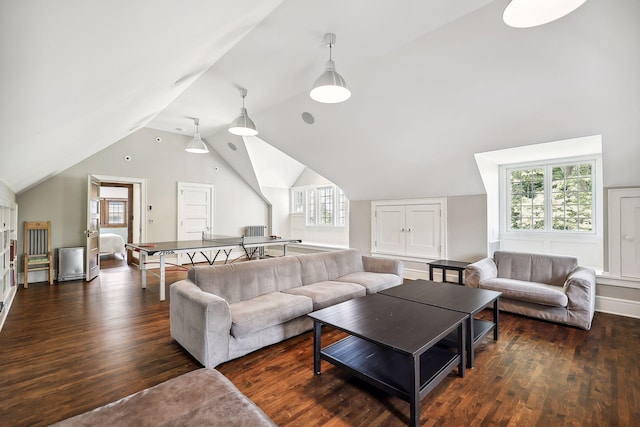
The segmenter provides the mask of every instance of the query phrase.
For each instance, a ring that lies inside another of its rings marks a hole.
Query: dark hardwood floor
[[[169,301],[159,302],[158,279],[150,278],[147,290],[140,289],[140,273],[114,258],[104,258],[101,277],[89,283],[79,281],[58,283],[51,286],[45,283],[31,284],[27,290],[20,287],[0,337],[0,426],[29,426],[46,425],[105,404],[200,367],[169,335]],[[451,373],[421,404],[422,424],[426,426],[636,426],[640,417],[640,320],[597,313],[591,332],[507,314],[501,312],[501,334],[498,343],[488,339],[477,349],[476,366],[462,379]],[[369,387],[324,362],[323,373],[317,377],[312,374],[312,336],[307,333],[217,367],[243,392],[258,405],[280,426],[406,426],[409,413],[408,404]],[[169,272],[167,284],[186,277],[186,272]],[[322,342],[339,339],[342,334],[330,330]]]

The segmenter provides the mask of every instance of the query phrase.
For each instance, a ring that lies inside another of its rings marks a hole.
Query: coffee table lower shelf
[[[478,345],[483,338],[491,331],[495,330],[496,324],[493,322],[475,318],[473,321],[473,331],[472,344],[474,347]],[[452,332],[444,338],[441,342],[441,344],[444,344],[453,348],[457,346],[457,332]]]
[[[320,351],[320,358],[346,370],[355,376],[366,382],[410,403],[410,391],[412,387],[413,375],[411,371],[412,358],[389,348],[378,345],[354,336],[349,336],[339,341],[326,347]],[[420,386],[419,399],[421,400],[461,363],[461,355],[439,347],[432,347],[420,356]]]

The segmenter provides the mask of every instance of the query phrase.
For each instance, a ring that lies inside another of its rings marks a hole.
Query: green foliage
[[[551,230],[582,231],[592,231],[592,164],[571,164],[550,167],[550,194]],[[511,189],[510,216],[511,229],[518,230],[545,230],[545,168],[527,168],[510,171],[510,185]]]

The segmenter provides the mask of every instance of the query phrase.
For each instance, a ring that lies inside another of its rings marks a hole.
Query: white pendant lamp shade
[[[242,136],[254,136],[258,134],[257,128],[252,120],[248,116],[246,108],[244,106],[244,99],[247,94],[247,89],[242,89],[240,90],[243,101],[243,106],[241,109],[240,115],[231,123],[228,129],[229,132],[235,135]]]
[[[185,149],[185,151],[192,153],[201,154],[205,154],[209,152],[208,148],[202,139],[199,133],[199,119],[195,118],[194,122],[196,125],[196,133]]]
[[[527,28],[542,25],[558,19],[572,12],[586,2],[586,0],[512,0],[505,9],[503,15],[503,19],[506,24],[512,27],[519,28]]]
[[[310,97],[317,102],[326,103],[337,103],[345,101],[350,98],[351,92],[348,88],[346,83],[342,76],[335,70],[335,63],[331,57],[331,50],[335,43],[336,38],[335,34],[330,33],[325,36],[325,40],[330,51],[330,57],[325,70],[315,82],[310,92]]]

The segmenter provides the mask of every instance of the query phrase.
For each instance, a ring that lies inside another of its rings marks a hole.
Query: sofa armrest
[[[185,348],[203,365],[208,368],[213,368],[228,359],[231,322],[231,315],[229,305],[225,299],[216,295],[203,291],[199,287],[189,280],[182,280],[170,285],[170,328],[171,336]]]
[[[596,282],[595,271],[589,268],[578,266],[570,273],[564,285],[564,288],[568,298],[568,303],[567,308],[570,310],[584,310],[590,313],[592,319],[595,308],[595,300]]]
[[[497,266],[492,258],[485,258],[469,265],[466,267],[465,280],[465,286],[478,288],[480,282],[497,277]]]
[[[362,257],[364,270],[367,272],[382,273],[394,274],[402,278],[403,276],[404,265],[402,261],[390,259],[372,257],[363,255]]]

